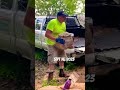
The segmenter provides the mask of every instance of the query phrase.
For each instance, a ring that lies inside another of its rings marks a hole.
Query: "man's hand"
[[[65,44],[65,40],[60,38],[56,38],[56,42],[61,44]]]

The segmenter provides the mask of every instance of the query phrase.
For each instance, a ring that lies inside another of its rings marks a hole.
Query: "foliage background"
[[[63,10],[64,11],[68,14],[71,15],[85,13],[85,0],[35,0],[36,15],[42,15],[40,16],[47,15],[56,15],[56,14],[59,10]]]

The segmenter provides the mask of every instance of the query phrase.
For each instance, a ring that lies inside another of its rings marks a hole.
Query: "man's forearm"
[[[45,37],[46,37],[52,40],[61,44],[64,44],[65,42],[63,39],[59,38],[55,38],[51,33],[51,31],[46,31]]]
[[[55,38],[50,34],[46,34],[45,36],[50,39],[55,41],[57,39]]]

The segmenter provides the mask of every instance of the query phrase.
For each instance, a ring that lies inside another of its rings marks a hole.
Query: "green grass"
[[[49,82],[48,84],[48,80],[43,80],[42,85],[42,87],[46,86],[50,86],[48,85],[53,86],[59,86],[60,85],[56,79],[54,79],[50,81]]]
[[[66,62],[65,69],[67,71],[71,71],[75,69],[77,67],[74,63],[70,62]]]
[[[16,81],[17,82],[20,84],[21,82],[21,84],[27,82],[29,82],[30,76],[30,60],[22,59],[21,57],[21,60],[18,60],[17,56],[11,54],[3,53],[5,54],[1,54],[0,59],[0,78],[2,78]]]
[[[4,77],[5,79],[5,77],[11,79],[16,79],[16,76],[13,70],[15,69],[12,67],[8,67],[8,66],[3,64],[3,65],[0,66],[0,77]]]
[[[47,62],[47,52],[43,51],[45,50],[36,49],[35,52],[35,60],[38,60],[43,62]]]

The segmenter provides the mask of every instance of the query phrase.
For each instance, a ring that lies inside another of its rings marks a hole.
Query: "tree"
[[[78,0],[77,3],[77,11],[78,9],[77,14],[85,14],[85,0]]]
[[[35,0],[35,2],[36,14],[43,15],[56,15],[56,13],[60,10],[62,10],[66,12],[67,14],[72,15],[74,14],[77,8],[78,2],[78,0]]]
[[[85,0],[80,0],[83,5],[82,8],[81,13],[85,14]]]

